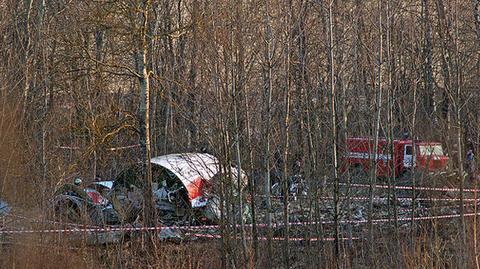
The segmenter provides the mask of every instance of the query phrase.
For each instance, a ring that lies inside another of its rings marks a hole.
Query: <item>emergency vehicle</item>
[[[405,139],[393,141],[393,155],[392,157],[390,147],[386,139],[379,138],[376,157],[377,161],[377,176],[381,177],[393,175],[391,174],[392,161],[394,163],[395,171],[395,176],[399,177],[410,171],[414,166],[417,171],[434,172],[442,170],[446,168],[449,158],[444,152],[441,143],[437,142],[430,142]],[[345,151],[343,155],[343,159],[342,170],[351,169],[362,172],[368,172],[374,156],[374,140],[371,138],[365,138],[360,137],[356,138],[348,138],[346,142]]]

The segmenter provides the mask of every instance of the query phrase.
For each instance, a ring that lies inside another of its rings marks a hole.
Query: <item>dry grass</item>
[[[22,133],[18,124],[15,110],[10,107],[12,106],[7,106],[0,109],[0,188],[0,197],[11,202],[17,202],[18,198],[24,196],[25,184],[18,184],[23,175],[23,154]],[[7,104],[0,101],[0,104],[5,105]]]
[[[26,237],[22,238],[17,238],[11,242],[11,244],[3,246],[0,264],[2,268],[65,268],[90,268],[94,267],[96,263],[85,250],[72,248],[62,244],[45,244],[37,243],[37,240],[30,237]]]
[[[220,240],[200,240],[180,243],[156,242],[155,248],[149,248],[140,240],[127,240],[121,244],[116,244],[105,246],[87,246],[80,242],[67,241],[66,237],[52,238],[26,236],[13,238],[8,245],[4,245],[1,250],[0,267],[5,268],[160,268],[220,268],[222,264],[222,246]],[[377,231],[374,242],[355,241],[350,249],[344,244],[341,257],[334,257],[333,242],[326,242],[321,245],[317,243],[291,243],[290,268],[334,268],[338,260],[343,268],[459,268],[463,262],[462,257],[466,258],[470,268],[475,267],[475,255],[473,245],[473,236],[469,236],[467,248],[463,248],[460,240],[458,219],[446,221],[430,222],[417,227],[411,241],[412,234],[407,230],[399,236],[399,245],[395,240],[394,233],[390,230]],[[283,264],[282,242],[275,242],[274,247],[275,251],[273,260],[266,260],[266,243],[261,241],[259,259],[255,265],[252,259],[254,250],[250,249],[250,258],[247,265],[243,264],[239,242],[233,242],[225,248],[228,267],[232,267],[232,261],[240,268],[266,268],[270,262],[274,268],[285,268]],[[473,222],[469,222],[468,235],[473,233]],[[374,254],[369,253],[371,244],[374,244]]]

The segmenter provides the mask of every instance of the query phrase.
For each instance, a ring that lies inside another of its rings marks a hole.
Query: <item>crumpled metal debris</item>
[[[160,240],[181,240],[184,238],[184,234],[180,229],[164,228],[166,229],[161,229],[159,233],[158,232],[158,236]]]
[[[167,226],[174,225],[178,226],[203,223],[217,223],[220,218],[220,200],[217,194],[218,183],[221,179],[227,185],[229,180],[233,180],[236,184],[231,184],[234,195],[238,195],[236,180],[240,177],[242,187],[246,187],[247,179],[244,172],[240,170],[240,176],[237,168],[230,166],[221,166],[219,160],[212,155],[201,153],[188,153],[184,154],[173,154],[156,157],[151,159],[153,180],[152,188],[155,205],[158,215],[157,222]],[[141,214],[144,202],[144,184],[141,165],[134,165],[121,172],[114,181],[106,181],[96,182],[86,188],[81,188],[72,184],[66,184],[59,189],[52,201],[53,207],[58,215],[66,215],[69,221],[78,222],[86,221],[100,226],[108,224],[119,225],[131,224],[135,226],[142,221],[143,214]],[[106,243],[123,239],[123,232],[105,232],[89,240],[94,243]],[[157,234],[162,239],[180,239],[184,236],[179,230],[163,229]],[[249,213],[245,209],[243,213]],[[137,233],[133,232],[130,236]]]
[[[113,224],[118,222],[118,215],[109,200],[102,195],[95,187],[95,183],[84,188],[76,185],[67,183],[56,190],[55,195],[50,201],[53,212],[57,219],[64,221],[77,223],[82,222],[88,222],[96,225]]]
[[[89,232],[86,236],[86,243],[89,245],[102,245],[107,244],[118,243],[122,241],[122,240],[125,236],[126,232],[122,231],[106,231],[104,232]],[[83,234],[79,234],[79,236],[83,236]]]
[[[87,244],[92,245],[98,245],[118,243],[127,238],[137,238],[141,236],[143,231],[124,231],[121,230],[117,231],[113,231],[91,232],[86,233],[86,240]],[[161,228],[157,233],[158,239],[162,240],[171,241],[179,241],[184,240],[185,236],[184,232],[180,229],[176,228]],[[142,226],[136,222],[132,227],[141,228]],[[83,237],[85,234],[79,234],[78,237]]]
[[[1,217],[5,216],[9,214],[11,210],[11,208],[5,201],[1,200],[0,201],[0,217]]]

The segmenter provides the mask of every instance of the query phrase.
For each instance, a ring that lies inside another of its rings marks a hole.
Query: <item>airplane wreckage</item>
[[[204,153],[184,153],[159,156],[151,159],[153,184],[152,188],[154,201],[157,211],[158,223],[167,226],[171,225],[182,226],[209,223],[217,223],[220,218],[220,201],[218,191],[221,178],[230,178],[233,189],[237,190],[238,169],[234,167],[223,167],[215,156]],[[143,192],[143,179],[141,175],[141,164],[136,164],[123,171],[113,181],[97,181],[82,187],[81,181],[64,185],[56,191],[51,201],[52,208],[56,218],[66,222],[85,223],[98,226],[111,225],[139,225],[142,218]],[[245,172],[240,171],[241,184],[244,188],[248,182]],[[178,237],[178,234],[159,235],[163,238]]]

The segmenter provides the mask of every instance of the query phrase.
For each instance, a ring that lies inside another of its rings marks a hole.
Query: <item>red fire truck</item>
[[[379,138],[376,157],[377,161],[377,176],[391,176],[392,160],[395,168],[395,176],[399,177],[410,171],[413,166],[418,170],[428,172],[434,172],[446,168],[449,158],[444,153],[441,143],[412,140],[393,140],[393,159],[390,148],[386,139]],[[374,156],[374,140],[371,138],[365,138],[359,137],[357,138],[348,138],[343,156],[342,170],[351,169],[362,172],[368,172]]]

